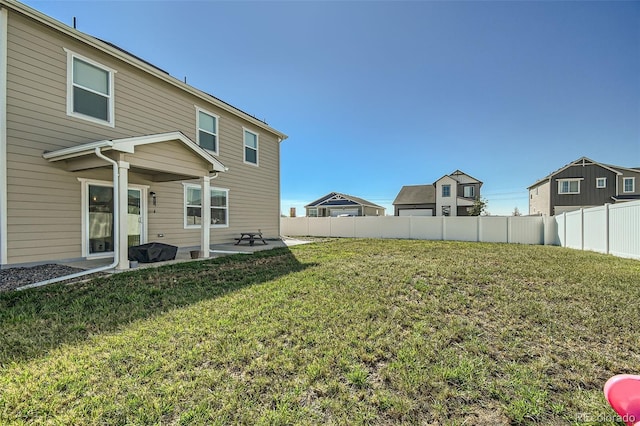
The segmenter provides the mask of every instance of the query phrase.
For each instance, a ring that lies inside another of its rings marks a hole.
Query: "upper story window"
[[[601,177],[603,178],[596,178],[596,188],[606,188],[606,181],[607,181],[606,177]]]
[[[626,193],[635,192],[635,177],[624,177],[623,180],[623,191]]]
[[[67,115],[114,127],[114,71],[94,61],[67,50]]]
[[[218,153],[218,121],[219,117],[216,115],[208,112],[196,107],[197,113],[197,141],[199,145],[217,155]]]
[[[558,194],[580,194],[580,179],[564,179],[562,180],[558,180]]]
[[[185,184],[184,195],[185,208],[184,212],[185,216],[184,223],[186,228],[199,228],[202,223],[202,192],[201,185],[195,184]],[[228,207],[228,198],[229,190],[227,189],[210,187],[211,227],[228,227],[229,220]]]
[[[467,198],[471,198],[475,197],[475,190],[474,186],[464,186],[463,193],[464,197]]]
[[[258,165],[258,153],[259,135],[244,128],[244,162],[249,164]]]
[[[446,185],[442,185],[442,197],[450,197],[451,193],[451,185],[447,184]]]

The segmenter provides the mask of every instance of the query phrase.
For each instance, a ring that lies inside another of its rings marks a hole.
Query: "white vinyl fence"
[[[311,218],[307,217],[289,218],[285,217],[281,219],[281,235],[299,236],[370,238],[386,238],[491,242],[558,245],[575,249],[596,251],[621,257],[640,259],[640,200],[579,210],[551,217],[535,216],[516,217],[498,216],[456,217],[426,217],[414,216],[404,217],[388,216]]]
[[[281,231],[282,235],[362,238],[390,238],[436,240],[478,241],[485,242],[503,242],[527,244],[545,244],[545,218],[540,216],[526,217],[508,217],[488,216],[466,217],[431,217],[411,216],[407,217],[387,216],[367,216],[365,217],[331,217],[315,218],[311,217],[281,218]]]
[[[570,248],[594,251],[622,257],[640,259],[640,201],[615,204],[606,204],[602,206],[569,212],[554,217],[557,229],[555,244]]]

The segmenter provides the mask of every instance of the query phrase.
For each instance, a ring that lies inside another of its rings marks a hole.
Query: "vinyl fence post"
[[[581,238],[580,247],[583,252],[584,250],[584,208],[580,208],[580,225],[581,229],[580,234]]]
[[[610,228],[609,215],[609,211],[610,203],[605,203],[605,254],[609,254],[610,248]]]
[[[446,239],[446,227],[445,220],[446,216],[441,216],[442,220],[441,221],[441,238],[444,242]]]
[[[567,246],[566,241],[566,232],[567,234],[566,227],[567,223],[566,222],[566,212],[564,212],[562,213],[563,223],[563,240],[561,244],[562,247],[566,247]]]

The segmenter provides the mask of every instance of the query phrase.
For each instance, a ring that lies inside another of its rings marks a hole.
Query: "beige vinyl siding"
[[[211,243],[230,242],[242,231],[261,229],[266,237],[277,237],[279,233],[279,143],[276,135],[128,64],[9,10],[8,41],[7,112],[8,212],[8,264],[78,258],[82,256],[81,178],[111,182],[111,168],[106,162],[104,168],[73,173],[66,171],[64,162],[50,163],[42,158],[42,153],[95,141],[179,131],[196,141],[196,105],[219,116],[219,160],[230,169],[211,181],[211,186],[229,189],[229,227],[211,230]],[[178,171],[178,167],[193,173],[206,174],[202,160],[178,142],[137,146],[134,154],[123,157],[133,165],[129,175],[129,184],[146,185],[157,194],[157,206],[148,205],[148,241],[159,241],[183,247],[200,246],[200,229],[184,229],[184,187],[182,182],[153,182],[151,175],[137,173],[136,166]],[[115,128],[66,115],[67,77],[67,53],[65,48],[114,70]],[[243,126],[259,135],[259,168],[244,163]]]

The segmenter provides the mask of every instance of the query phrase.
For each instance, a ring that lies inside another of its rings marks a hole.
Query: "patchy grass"
[[[600,391],[605,381],[613,374],[638,371],[640,364],[640,314],[640,262],[552,247],[470,243],[384,240],[338,240],[258,253],[136,271],[76,285],[58,285],[0,296],[0,424],[314,424],[323,423],[346,424],[617,424]]]

